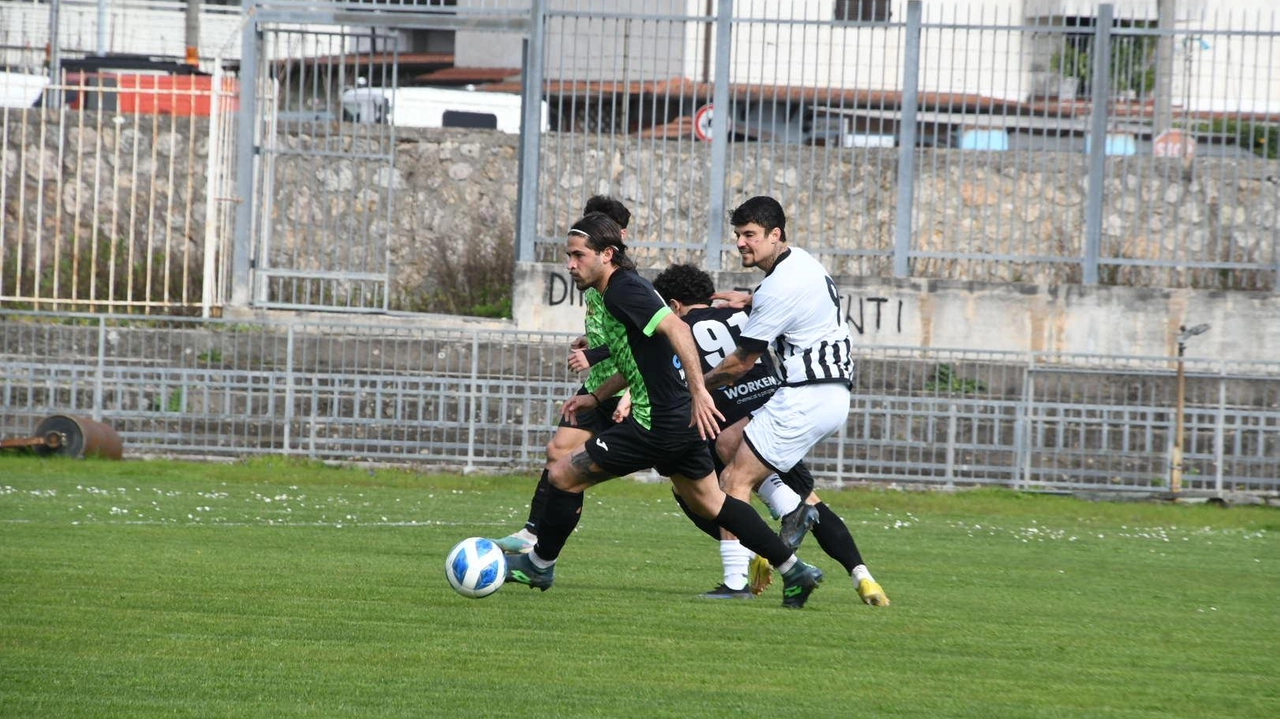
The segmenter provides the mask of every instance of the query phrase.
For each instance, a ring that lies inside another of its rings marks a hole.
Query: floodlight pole
[[[1175,429],[1170,480],[1170,492],[1176,496],[1181,490],[1183,467],[1183,444],[1185,391],[1184,356],[1186,340],[1209,329],[1209,324],[1201,324],[1188,329],[1185,325],[1180,326],[1177,339],[1176,382],[1176,406]]]

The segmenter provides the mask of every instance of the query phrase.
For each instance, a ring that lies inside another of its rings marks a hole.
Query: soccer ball
[[[445,573],[451,587],[461,595],[471,598],[483,598],[497,591],[504,584],[507,568],[507,562],[503,551],[491,540],[479,537],[472,537],[463,540],[454,546],[447,556],[445,563]]]

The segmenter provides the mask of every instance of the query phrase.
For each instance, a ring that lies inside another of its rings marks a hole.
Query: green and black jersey
[[[584,322],[587,347],[594,348],[606,345],[605,318],[606,313],[601,293],[592,287],[584,291],[584,301],[586,309]],[[606,380],[617,372],[611,357],[606,357],[593,363],[583,384],[587,392],[593,392]]]
[[[625,377],[631,392],[632,409],[631,416],[641,427],[652,431],[675,432],[697,432],[691,428],[691,400],[680,362],[666,336],[656,333],[657,326],[671,311],[650,283],[633,270],[615,270],[603,295],[605,309],[603,331],[615,369]]]

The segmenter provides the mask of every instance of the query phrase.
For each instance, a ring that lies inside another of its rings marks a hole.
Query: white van
[[[0,71],[0,108],[29,108],[35,106],[50,81],[48,76],[6,71]]]
[[[344,120],[365,123],[387,123],[405,127],[461,127],[494,129],[509,133],[519,133],[521,118],[521,97],[516,94],[463,89],[415,87],[393,89],[369,87],[361,85],[344,91],[340,97]],[[546,131],[548,125],[547,102],[541,101],[541,128]]]

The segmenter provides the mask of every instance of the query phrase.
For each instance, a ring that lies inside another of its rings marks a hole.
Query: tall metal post
[[[519,181],[517,191],[518,220],[517,227],[517,261],[522,262],[533,262],[537,237],[538,175],[542,126],[542,103],[545,48],[545,0],[532,0],[529,37],[525,44],[522,96],[522,124],[519,142]]]
[[[705,268],[713,272],[722,268],[721,258],[725,228],[726,189],[725,184],[727,170],[728,124],[730,113],[730,67],[732,32],[733,0],[720,0],[716,22],[715,61],[711,127],[712,139],[710,177],[710,189],[707,225]]]
[[[185,63],[192,66],[199,66],[200,8],[200,0],[187,0],[185,16]]]
[[[108,5],[110,0],[98,0],[97,5],[97,32],[95,50],[96,55],[103,56],[107,53],[107,33]]]
[[[258,0],[241,0],[245,19],[242,29],[239,112],[237,124],[235,231],[231,254],[231,277],[230,302],[232,306],[247,307],[251,301],[252,237],[255,197],[255,171],[257,155],[257,103],[259,55],[262,49],[258,24],[254,16]]]
[[[50,109],[60,109],[62,102],[62,92],[60,72],[61,68],[60,47],[60,41],[58,33],[59,23],[59,15],[61,0],[51,0],[49,8],[48,53],[48,70],[50,81],[49,91],[44,95],[43,102],[44,106]]]
[[[1099,280],[1099,263],[1101,240],[1103,205],[1103,189],[1105,178],[1107,119],[1110,91],[1110,66],[1111,30],[1113,22],[1113,6],[1108,3],[1099,6],[1091,55],[1092,59],[1091,104],[1088,189],[1086,203],[1086,216],[1082,280],[1084,285],[1096,285]]]
[[[1207,324],[1202,324],[1189,328],[1180,325],[1180,332],[1177,338],[1176,377],[1176,403],[1175,426],[1171,463],[1170,490],[1175,495],[1180,492],[1183,472],[1183,448],[1185,389],[1184,361],[1185,343],[1191,337],[1201,334],[1211,327]]]
[[[1176,10],[1177,0],[1158,0],[1157,6],[1158,18],[1157,25],[1160,32],[1156,40],[1156,70],[1153,92],[1154,113],[1152,134],[1153,138],[1172,128],[1173,113],[1172,106],[1172,87],[1174,56],[1174,31],[1176,23]]]
[[[910,0],[908,4],[905,35],[905,50],[902,83],[902,104],[899,131],[898,184],[893,265],[893,277],[908,277],[910,269],[909,256],[911,248],[914,207],[914,161],[916,144],[922,14],[921,0]]]

